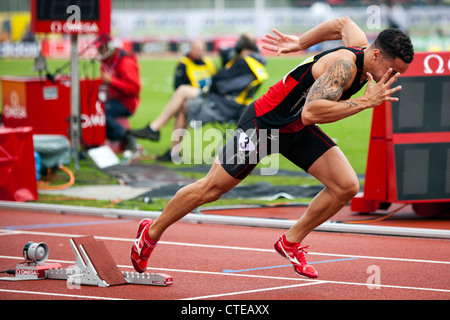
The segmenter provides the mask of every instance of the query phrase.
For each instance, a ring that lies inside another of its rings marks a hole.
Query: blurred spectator
[[[188,85],[205,90],[210,87],[212,77],[217,71],[212,59],[205,56],[205,43],[201,40],[196,40],[191,43],[190,51],[178,62],[175,74],[174,89],[176,90],[182,84]]]
[[[0,42],[2,42],[9,41],[11,37],[11,21],[9,16],[8,15],[5,19],[1,20],[0,19],[1,24],[0,29]]]
[[[255,39],[252,35],[244,34],[239,39],[232,54],[228,56],[229,60],[222,69],[213,76],[211,86],[208,92],[202,92],[197,88],[187,85],[179,86],[159,116],[147,126],[141,129],[129,131],[137,137],[158,141],[160,137],[160,130],[171,118],[175,118],[174,129],[184,128],[195,121],[199,121],[203,124],[210,122],[237,122],[241,115],[259,87],[268,77],[265,67],[265,59],[259,54]],[[167,152],[157,159],[163,161],[171,161],[172,155],[179,156],[182,137],[172,142],[172,146]]]
[[[388,22],[389,28],[397,28],[408,34],[409,25],[408,18],[407,14],[400,1],[390,0],[383,1],[387,7],[386,14]]]
[[[121,142],[124,150],[135,151],[136,147],[135,138],[129,134],[123,126],[118,122],[118,118],[129,117],[134,114],[138,106],[140,100],[139,95],[141,87],[139,75],[139,68],[136,57],[128,53],[121,49],[115,47],[114,43],[109,35],[99,35],[95,42],[98,54],[97,57],[101,64],[101,78],[107,89],[103,88],[106,92],[106,96],[104,100],[106,120],[106,135],[108,140]]]
[[[28,23],[26,28],[23,34],[22,39],[23,42],[35,42],[36,40],[35,38],[35,34],[31,32],[30,24]]]

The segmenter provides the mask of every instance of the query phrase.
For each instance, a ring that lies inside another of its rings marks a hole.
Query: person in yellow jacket
[[[211,86],[211,78],[217,71],[216,67],[211,58],[205,55],[205,43],[201,40],[194,40],[191,44],[190,50],[186,55],[182,57],[178,64],[175,72],[174,87],[175,91],[180,85],[190,85],[195,88],[206,90]]]

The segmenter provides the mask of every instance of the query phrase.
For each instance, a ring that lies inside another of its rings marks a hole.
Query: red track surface
[[[174,284],[169,287],[160,287],[136,285],[125,285],[106,288],[83,286],[79,289],[69,289],[64,280],[47,279],[15,282],[0,280],[0,300],[80,299],[125,299],[166,300],[189,299],[237,300],[376,300],[380,299],[435,300],[448,300],[450,296],[450,240],[318,232],[311,233],[303,245],[310,244],[310,252],[306,257],[319,271],[319,279],[311,280],[297,276],[287,261],[274,252],[273,243],[285,230],[264,228],[195,224],[179,222],[168,229],[160,243],[151,256],[148,272],[166,273],[173,276]],[[23,260],[21,249],[27,241],[46,242],[51,250],[48,262],[61,262],[64,268],[74,264],[75,257],[69,244],[69,238],[84,235],[91,235],[104,242],[121,270],[134,271],[129,260],[129,251],[135,236],[138,220],[106,218],[87,216],[0,209],[0,270],[11,269]],[[425,228],[436,228],[430,224],[438,222],[443,229],[448,228],[449,220],[412,219],[422,221]],[[299,216],[299,208],[284,208],[285,212],[278,215],[286,215],[289,220]],[[390,221],[395,225],[408,224],[420,225],[416,221],[406,220],[400,215],[399,219]],[[344,210],[335,219],[348,219],[348,210]],[[378,270],[379,283],[372,281],[374,275],[373,270]],[[252,215],[256,214],[254,210],[245,214]],[[265,209],[258,212],[264,216]],[[235,272],[223,272],[228,269]]]

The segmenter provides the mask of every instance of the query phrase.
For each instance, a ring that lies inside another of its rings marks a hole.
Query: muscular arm
[[[401,89],[401,85],[391,89],[390,88],[393,82],[397,80],[399,73],[390,78],[393,69],[389,68],[383,77],[378,83],[374,84],[370,73],[367,74],[369,81],[364,96],[341,101],[339,100],[344,90],[350,86],[356,74],[356,67],[353,61],[345,58],[337,59],[330,66],[315,82],[311,87],[308,93],[302,113],[302,121],[305,125],[325,123],[331,123],[350,116],[368,108],[376,107],[385,101],[396,101],[399,99],[390,97],[390,94]]]
[[[330,40],[338,40],[342,39],[344,46],[368,46],[368,41],[364,33],[349,17],[345,16],[345,17],[328,20],[311,29],[300,36],[290,35],[286,35],[273,28],[274,35],[267,34],[262,40],[265,44],[263,44],[263,48],[280,54],[304,50],[316,44]]]
[[[368,46],[368,41],[364,33],[349,17],[345,16],[345,17],[325,21],[314,28],[308,31],[299,37],[299,46],[302,48],[308,48],[318,43],[330,40],[340,40],[342,39],[344,46]]]

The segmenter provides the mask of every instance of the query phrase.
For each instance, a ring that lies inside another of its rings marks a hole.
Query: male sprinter
[[[285,35],[275,30],[275,36],[268,34],[264,40],[266,49],[281,53],[303,50],[322,41],[342,39],[344,46],[316,55],[297,66],[281,80],[270,88],[266,94],[248,106],[241,118],[234,138],[224,147],[222,155],[217,158],[206,177],[179,190],[156,220],[143,219],[139,224],[137,238],[131,250],[131,260],[137,272],[144,272],[150,255],[164,231],[171,225],[199,206],[216,200],[233,188],[252,171],[256,165],[254,155],[248,156],[237,142],[242,134],[257,136],[254,149],[257,154],[271,154],[268,136],[273,139],[273,135],[258,135],[264,129],[279,129],[279,152],[301,168],[322,182],[325,188],[315,197],[297,223],[275,242],[275,250],[292,263],[297,274],[311,278],[319,277],[317,271],[306,262],[304,248],[300,244],[311,231],[337,213],[359,190],[359,183],[356,175],[345,156],[332,140],[317,127],[316,123],[329,123],[348,117],[366,109],[375,107],[386,101],[398,101],[390,95],[402,87],[390,88],[400,74],[406,71],[413,58],[414,53],[410,38],[398,29],[383,30],[370,46],[363,31],[349,18],[344,17],[323,22],[299,37]],[[367,87],[363,96],[356,98],[350,98],[364,86],[368,79]],[[229,159],[243,159],[236,164]]]

